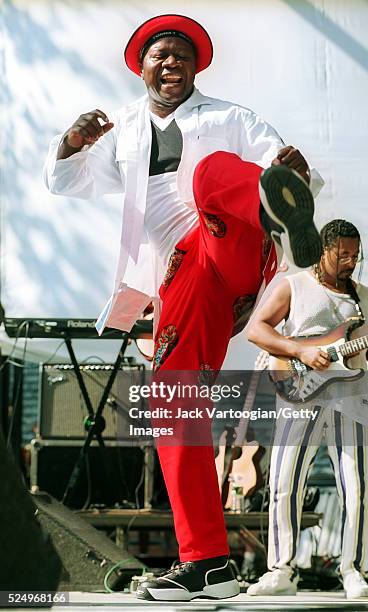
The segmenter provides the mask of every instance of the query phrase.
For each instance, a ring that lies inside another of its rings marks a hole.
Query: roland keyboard
[[[119,330],[106,328],[100,337],[95,328],[95,320],[91,319],[43,318],[45,319],[5,318],[4,323],[6,332],[9,337],[30,338],[59,338],[82,339],[122,339],[126,333]],[[129,337],[133,339],[148,339],[152,338],[153,330],[153,325],[151,320],[138,320],[132,329],[129,333]]]

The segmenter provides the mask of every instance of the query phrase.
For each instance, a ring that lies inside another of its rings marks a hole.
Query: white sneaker
[[[289,571],[277,569],[273,571],[265,573],[259,580],[259,582],[250,586],[247,591],[247,595],[255,596],[279,595],[295,595],[297,591],[296,583],[291,580]]]
[[[346,597],[349,599],[368,597],[368,585],[362,574],[356,570],[351,571],[343,577],[343,583],[344,589],[346,593]]]

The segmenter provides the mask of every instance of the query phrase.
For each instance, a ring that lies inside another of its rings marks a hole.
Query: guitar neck
[[[349,340],[339,347],[341,353],[344,357],[363,350],[368,349],[368,335],[352,340]]]
[[[256,395],[259,380],[262,374],[262,370],[258,371],[254,371],[252,374],[247,393],[243,406],[242,411],[249,411],[252,409]],[[237,429],[237,434],[235,442],[235,446],[239,447],[243,445],[245,438],[248,426],[248,419],[244,418],[241,418]]]

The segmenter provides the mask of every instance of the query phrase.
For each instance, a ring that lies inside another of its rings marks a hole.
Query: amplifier
[[[84,421],[88,413],[73,366],[68,364],[43,364],[40,369],[39,418],[39,434],[42,439],[84,440],[86,436]],[[129,389],[131,385],[144,384],[145,370],[144,364],[123,363],[118,371],[102,414],[107,424],[102,434],[103,438],[107,440],[120,440],[124,443],[124,432],[128,430],[129,419],[128,415],[131,405],[129,399]],[[113,368],[113,364],[90,364],[79,366],[94,411],[95,413]],[[126,442],[131,445],[131,439],[127,437]]]
[[[93,504],[100,504],[111,506],[124,500],[130,502],[133,507],[144,505],[144,450],[136,447],[125,447],[114,441],[107,441],[103,450],[99,446],[95,439],[91,444],[70,501],[70,507],[80,508],[87,502]],[[30,486],[32,490],[41,490],[48,493],[58,500],[62,499],[74,467],[78,459],[83,441],[63,440],[44,440],[40,438],[34,438],[28,447],[30,454]]]

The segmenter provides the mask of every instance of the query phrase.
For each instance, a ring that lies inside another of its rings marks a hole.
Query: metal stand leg
[[[153,445],[148,445],[144,447],[144,509],[152,509],[152,502],[154,486],[154,479],[155,457],[155,449]]]
[[[129,335],[125,332],[123,342],[119,352],[112,371],[95,414],[92,405],[73,349],[71,339],[65,336],[65,342],[76,374],[80,389],[88,411],[88,415],[86,423],[87,431],[87,437],[82,447],[66,488],[62,501],[65,505],[69,501],[72,493],[76,485],[82,469],[85,464],[85,459],[93,439],[97,438],[101,451],[101,455],[106,475],[106,482],[111,484],[112,478],[109,473],[110,470],[106,455],[106,450],[102,436],[102,433],[105,427],[105,422],[102,413],[123,358],[127,347]]]

